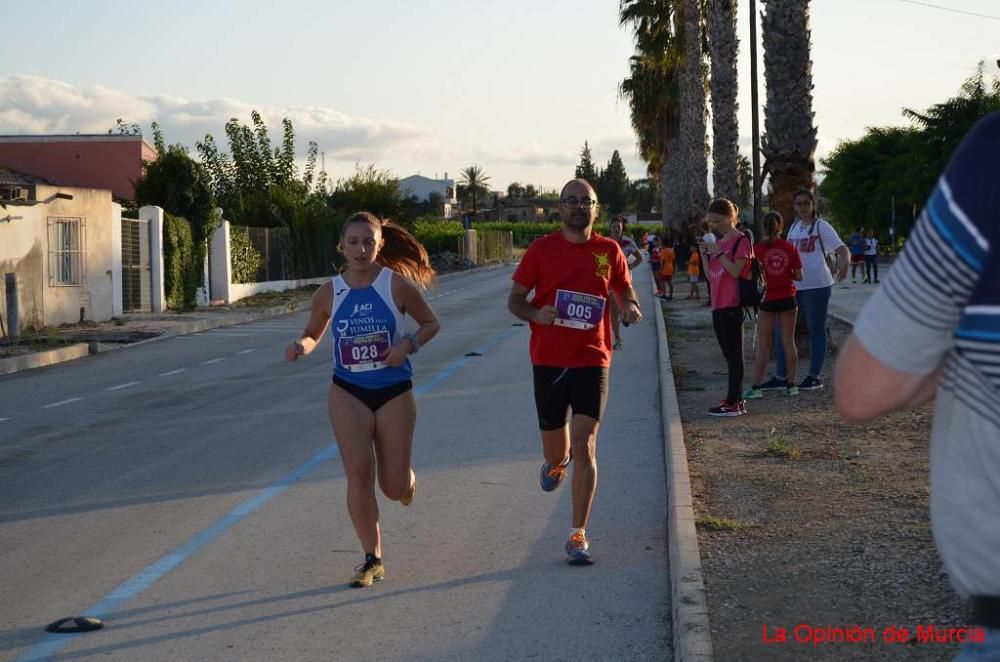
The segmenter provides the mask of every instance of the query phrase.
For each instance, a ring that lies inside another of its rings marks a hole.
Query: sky
[[[147,137],[154,119],[163,127],[166,141],[191,147],[208,132],[225,149],[224,124],[234,115],[247,124],[252,108],[261,112],[277,143],[283,116],[294,121],[297,150],[303,157],[309,140],[317,141],[333,180],[353,174],[356,164],[372,163],[399,176],[457,177],[462,169],[477,164],[490,176],[490,187],[503,191],[511,181],[557,189],[572,175],[586,140],[598,165],[603,167],[617,148],[631,178],[645,177],[645,164],[638,158],[627,106],[617,93],[634,49],[631,33],[617,23],[618,2],[611,0],[351,0],[127,0],[54,0],[17,4],[17,28],[5,32],[0,63],[0,134],[105,133],[119,118],[140,124]],[[1000,75],[1000,0],[811,0],[814,103],[821,158],[841,141],[859,138],[867,126],[906,125],[902,108],[922,109],[954,95],[983,59],[989,75]],[[750,153],[749,0],[739,0],[740,150]],[[760,107],[766,100],[761,51]]]

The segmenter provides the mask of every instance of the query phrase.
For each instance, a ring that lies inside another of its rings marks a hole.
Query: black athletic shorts
[[[369,389],[353,384],[334,375],[332,379],[333,383],[362,402],[374,413],[390,400],[412,389],[412,381],[408,380],[378,389]]]
[[[797,307],[797,303],[796,298],[793,296],[787,298],[766,302],[762,302],[760,306],[760,310],[766,312],[783,312],[793,310]]]
[[[608,367],[562,368],[534,365],[534,393],[540,430],[547,431],[562,428],[566,423],[568,409],[572,409],[574,415],[579,414],[600,420],[606,404],[608,388]]]

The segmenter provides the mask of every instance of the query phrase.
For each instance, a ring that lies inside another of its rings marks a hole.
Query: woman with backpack
[[[829,301],[834,283],[846,279],[850,257],[848,248],[831,225],[816,214],[815,198],[810,190],[799,190],[793,198],[797,218],[787,233],[787,239],[797,250],[801,257],[803,277],[797,286],[796,301],[803,310],[810,337],[810,367],[807,375],[798,386],[798,390],[812,390],[824,388],[820,375],[827,350],[827,337],[826,330]],[[789,385],[785,353],[779,339],[775,344],[776,366],[774,377],[761,385],[762,390],[786,389]],[[827,265],[826,256],[833,254],[837,256],[835,277]]]
[[[797,310],[795,281],[802,281],[802,262],[798,252],[792,244],[782,239],[783,220],[779,212],[770,212],[762,219],[766,239],[754,245],[754,255],[762,269],[766,285],[765,293],[757,319],[757,343],[752,384],[743,394],[743,399],[757,399],[763,397],[760,385],[766,368],[775,335],[779,336],[787,358],[788,377],[787,396],[798,395],[798,388],[794,383],[797,367],[797,355],[794,339]]]
[[[743,333],[744,311],[740,301],[739,279],[743,276],[750,262],[752,249],[750,240],[736,228],[738,210],[732,202],[726,199],[715,199],[709,205],[706,220],[711,232],[719,238],[715,242],[702,241],[698,246],[708,265],[707,279],[710,284],[710,300],[714,330],[728,367],[728,388],[726,398],[715,407],[708,409],[711,416],[727,417],[747,414],[745,403],[740,397],[744,374]]]

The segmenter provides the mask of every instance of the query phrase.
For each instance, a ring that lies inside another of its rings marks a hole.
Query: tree
[[[664,191],[668,183],[679,188],[679,195],[665,197],[664,210],[672,223],[683,223],[702,216],[708,204],[707,177],[706,108],[705,69],[703,53],[703,41],[701,0],[682,0],[680,7],[680,18],[683,56],[679,71],[679,114],[677,148],[679,158],[669,160],[664,176]]]
[[[115,127],[109,128],[107,132],[109,134],[117,133],[119,135],[142,135],[141,128],[138,123],[131,123],[125,122],[121,117],[116,119]]]
[[[662,196],[659,205],[665,226],[670,222],[679,223],[682,219],[670,216],[671,211],[682,207],[687,188],[672,170],[672,164],[684,159],[678,149],[680,98],[679,82],[681,65],[684,58],[684,50],[677,25],[679,0],[620,0],[619,25],[632,26],[637,53],[629,59],[630,74],[619,86],[619,93],[629,104],[632,126],[636,133],[640,156],[647,162],[649,175],[658,179],[658,186],[648,188],[660,191]]]
[[[739,130],[737,118],[738,105],[737,96],[738,89],[737,64],[739,45],[736,33],[736,0],[709,0],[708,13],[708,27],[711,63],[711,100],[713,125],[713,196],[737,201],[741,194],[739,179]]]
[[[193,258],[184,277],[185,282],[183,303],[185,307],[194,307],[196,303],[196,289],[203,285],[204,263],[208,241],[216,224],[215,211],[216,205],[211,186],[210,178],[202,165],[191,159],[183,146],[175,144],[162,151],[156,160],[146,164],[144,172],[135,186],[135,199],[138,206],[155,205],[163,208],[166,212],[186,219],[190,225],[194,251]]]
[[[380,170],[373,163],[365,166],[356,165],[354,174],[347,178],[338,180],[328,200],[330,207],[346,216],[358,211],[369,211],[382,218],[398,218],[404,199],[398,187],[398,181],[389,170]]]
[[[817,145],[817,130],[814,125],[813,88],[810,53],[809,0],[763,0],[766,8],[762,21],[762,35],[766,84],[765,129],[761,149],[765,157],[763,173],[770,176],[770,208],[779,211],[786,220],[794,217],[792,202],[795,190],[812,189],[815,169],[814,155]]]
[[[477,202],[480,197],[485,197],[489,195],[489,190],[486,185],[490,178],[478,165],[474,165],[468,167],[461,171],[460,176],[460,182],[464,189],[466,195],[471,196],[474,215],[477,210]]]
[[[753,204],[753,183],[752,164],[750,158],[740,153],[737,158],[737,195],[733,200],[739,207],[751,207]]]
[[[642,213],[651,213],[661,199],[660,190],[660,182],[658,177],[650,177],[632,181],[630,185],[629,197],[637,212]]]
[[[599,196],[605,209],[611,214],[619,213],[625,210],[628,204],[629,192],[629,180],[618,150],[614,150],[606,168],[602,170],[599,179]]]
[[[924,203],[933,185],[921,181],[922,164],[918,159],[925,139],[917,128],[867,128],[865,135],[858,140],[841,142],[822,162],[827,174],[820,189],[828,203],[827,214],[841,231],[851,231],[858,226],[875,229],[885,237],[891,221],[891,206],[893,199],[903,209]],[[911,214],[900,213],[897,232],[908,234]]]
[[[507,196],[513,198],[520,198],[524,197],[525,192],[525,188],[518,182],[512,182],[507,188]]]
[[[575,170],[575,177],[585,180],[590,183],[593,188],[597,189],[598,175],[593,162],[592,153],[586,140],[584,146],[580,154],[581,159]]]
[[[915,126],[869,128],[860,139],[842,142],[822,162],[826,175],[821,187],[832,221],[844,230],[861,225],[878,230],[883,238],[895,215],[897,236],[907,235],[918,210],[930,196],[938,178],[961,140],[979,119],[1000,108],[1000,79],[986,84],[981,64],[979,71],[962,85],[958,94],[921,112],[904,108],[903,115]]]
[[[524,188],[522,197],[529,199],[533,199],[537,197],[539,193],[535,186],[531,184],[527,184]]]

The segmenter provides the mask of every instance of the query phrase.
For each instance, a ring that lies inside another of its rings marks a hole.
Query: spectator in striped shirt
[[[959,594],[971,600],[973,624],[980,634],[966,644],[958,660],[1000,660],[1000,184],[1000,112],[982,119],[963,140],[934,190],[904,249],[885,281],[861,311],[852,334],[841,353],[835,373],[836,401],[841,415],[851,423],[864,423],[890,412],[907,409],[936,398],[930,456],[931,520],[936,543],[949,578]]]

